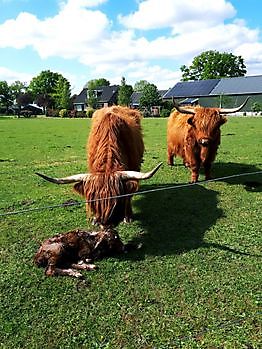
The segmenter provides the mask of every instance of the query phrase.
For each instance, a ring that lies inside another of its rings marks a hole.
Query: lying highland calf
[[[44,241],[38,250],[34,258],[35,263],[40,267],[45,267],[45,275],[50,276],[65,275],[79,278],[83,276],[78,270],[93,270],[97,267],[93,264],[88,264],[92,261],[104,257],[118,254],[125,251],[125,246],[121,241],[116,231],[112,229],[104,230],[97,232],[90,232],[78,229],[63,234],[59,234]]]
[[[220,127],[228,120],[221,114],[233,113],[238,111],[246,105],[247,99],[242,105],[236,108],[229,109],[196,107],[197,108],[183,108],[177,105],[174,107],[178,110],[172,112],[168,120],[167,133],[167,142],[168,164],[172,166],[174,165],[174,156],[181,156],[185,165],[191,169],[191,182],[197,182],[198,180],[200,167],[203,166],[206,180],[211,179],[211,165],[215,159],[218,148],[220,144],[221,136]]]

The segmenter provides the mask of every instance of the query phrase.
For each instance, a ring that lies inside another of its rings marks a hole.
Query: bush
[[[62,109],[59,111],[59,115],[61,118],[68,117],[68,110],[66,109]]]
[[[160,116],[163,117],[169,117],[170,113],[170,110],[166,109],[162,109],[160,112]]]
[[[77,111],[76,113],[76,117],[79,118],[85,118],[86,116],[86,112],[84,111]]]
[[[86,111],[86,115],[88,118],[92,118],[93,112],[94,114],[95,109],[89,107]]]
[[[53,117],[59,117],[59,111],[58,109],[54,109],[48,108],[46,112],[46,116]]]
[[[77,112],[74,108],[73,110],[70,110],[69,115],[70,118],[75,118],[77,114]]]
[[[93,114],[95,111],[95,109],[90,107],[88,107],[86,111],[86,115],[88,118],[92,118]]]
[[[256,102],[254,103],[253,103],[252,107],[252,111],[257,112],[258,112],[262,111],[262,105],[260,103]]]

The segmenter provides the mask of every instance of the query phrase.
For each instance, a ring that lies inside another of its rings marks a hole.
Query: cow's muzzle
[[[207,138],[203,138],[201,139],[200,139],[198,143],[202,146],[204,147],[208,147],[210,143],[210,140]]]

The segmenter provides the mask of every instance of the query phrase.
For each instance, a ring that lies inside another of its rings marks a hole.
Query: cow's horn
[[[173,103],[175,108],[181,113],[194,115],[195,113],[194,108],[193,110],[188,108],[184,108],[178,105],[174,100],[173,98]]]
[[[55,178],[49,177],[40,173],[38,173],[36,172],[37,175],[50,182],[57,184],[67,184],[71,183],[80,182],[88,179],[90,175],[88,173],[82,174],[78,174],[62,178]]]
[[[240,111],[246,104],[250,97],[247,97],[243,104],[242,103],[239,107],[226,109],[227,108],[223,108],[219,109],[220,114],[233,113]]]
[[[152,177],[157,171],[161,166],[164,163],[160,162],[155,168],[149,172],[143,173],[144,172],[130,171],[118,171],[117,173],[121,175],[122,179],[131,180],[139,180],[148,179]]]

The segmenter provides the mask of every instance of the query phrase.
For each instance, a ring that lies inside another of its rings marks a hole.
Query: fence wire
[[[98,198],[93,200],[85,201],[87,200],[79,201],[75,201],[71,202],[45,206],[26,209],[1,213],[0,212],[0,217],[27,213],[32,212],[45,210],[65,207],[78,206],[89,203],[97,201],[108,200],[120,198],[147,194],[162,191],[192,187],[196,185],[202,184],[204,185],[213,182],[234,178],[246,176],[257,175],[262,173],[262,169],[261,171],[252,172],[237,174],[221,177],[195,182],[197,183],[189,183],[174,185],[166,187],[155,188],[142,191],[138,191],[134,193],[108,197],[106,198]]]

